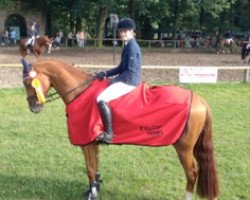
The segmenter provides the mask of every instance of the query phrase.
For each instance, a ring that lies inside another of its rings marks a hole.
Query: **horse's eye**
[[[27,78],[23,80],[23,85],[24,83],[25,87],[31,87],[31,85],[32,79],[28,78]]]

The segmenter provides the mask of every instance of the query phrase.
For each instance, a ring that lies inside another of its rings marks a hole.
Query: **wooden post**
[[[250,69],[246,69],[245,72],[246,72],[245,75],[245,80],[244,81],[245,83],[249,81],[249,77]]]

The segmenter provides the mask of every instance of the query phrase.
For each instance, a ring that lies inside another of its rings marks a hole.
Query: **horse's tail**
[[[204,103],[207,109],[206,113],[206,117],[205,124],[201,133],[198,139],[194,149],[194,154],[199,166],[198,173],[197,187],[197,191],[198,195],[204,198],[213,199],[219,196],[219,185],[217,173],[215,160],[214,155],[214,151],[212,135],[212,117],[209,105],[204,101]]]
[[[244,60],[246,56],[247,52],[246,45],[247,47],[247,44],[243,44],[243,46],[241,52],[241,56],[242,60]]]

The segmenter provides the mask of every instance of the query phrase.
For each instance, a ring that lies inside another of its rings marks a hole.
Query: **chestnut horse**
[[[190,111],[187,126],[184,132],[180,137],[173,145],[176,150],[181,164],[184,169],[187,181],[185,196],[185,200],[191,200],[197,178],[197,191],[198,195],[209,200],[214,200],[218,198],[219,194],[219,186],[217,174],[212,135],[212,123],[210,107],[203,98],[193,92],[193,94]],[[52,86],[56,90],[59,96],[57,97],[63,100],[66,106],[88,87],[95,77],[68,64],[57,60],[39,60],[32,64],[28,63],[26,60],[22,59],[23,69],[23,83],[26,89],[28,105],[30,110],[35,113],[41,112],[45,103],[41,95],[41,91],[43,96],[48,98],[48,91]],[[100,187],[100,179],[98,169],[99,164],[98,151],[98,143],[94,141],[89,144],[80,147],[84,155],[86,164],[87,174],[89,181],[90,187],[85,194],[85,198],[91,200],[99,199]],[[32,80],[38,81],[41,87],[40,94],[33,87]]]
[[[38,59],[40,55],[43,51],[44,46],[46,48],[48,53],[52,52],[51,51],[52,44],[53,40],[53,38],[49,38],[48,36],[40,36],[36,38],[35,41],[33,48],[33,52],[35,55],[37,59]],[[19,50],[22,57],[25,58],[28,53],[27,52],[27,48],[25,44],[27,42],[28,38],[24,38],[26,39],[21,39],[19,43]]]

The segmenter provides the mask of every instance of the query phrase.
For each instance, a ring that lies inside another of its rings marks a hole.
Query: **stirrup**
[[[108,134],[105,132],[101,133],[101,134],[97,136],[96,140],[98,143],[109,144],[112,142],[113,136],[113,132],[111,135],[110,133]]]

